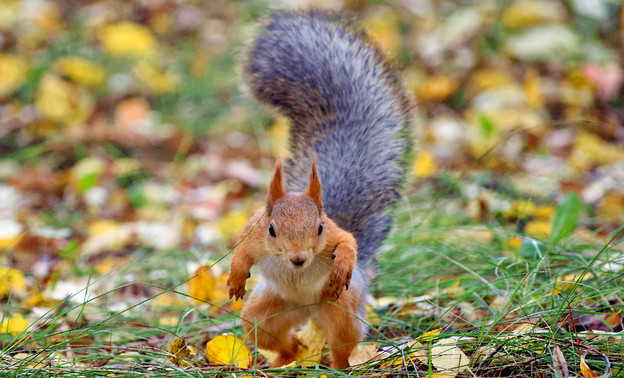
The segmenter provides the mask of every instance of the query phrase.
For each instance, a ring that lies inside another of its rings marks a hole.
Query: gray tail
[[[294,156],[285,167],[290,190],[301,190],[306,186],[311,159],[315,156],[322,186],[324,207],[327,215],[341,227],[353,233],[358,242],[360,266],[365,266],[385,238],[390,222],[386,211],[396,200],[404,172],[402,163],[407,143],[402,133],[407,123],[407,103],[394,72],[387,67],[381,54],[371,47],[361,35],[352,33],[342,26],[337,17],[312,12],[304,14],[286,13],[274,16],[261,33],[250,53],[246,71],[252,93],[262,102],[275,106],[292,119],[292,149]]]

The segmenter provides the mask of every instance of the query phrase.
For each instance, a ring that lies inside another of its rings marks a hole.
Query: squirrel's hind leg
[[[363,318],[363,315],[359,314],[359,310],[362,293],[358,290],[354,288],[342,293],[338,301],[334,303],[326,303],[321,305],[313,314],[313,319],[322,329],[327,338],[327,343],[331,351],[331,368],[345,368],[349,366],[348,358],[358,342],[362,341],[365,335],[365,326],[359,318]]]
[[[307,319],[309,315],[305,309],[292,309],[277,295],[265,292],[259,293],[254,292],[246,302],[241,312],[242,324],[249,341],[256,344],[258,348],[272,350],[279,354],[277,359],[272,363],[270,367],[280,367],[295,360],[300,342],[296,336],[293,328]]]

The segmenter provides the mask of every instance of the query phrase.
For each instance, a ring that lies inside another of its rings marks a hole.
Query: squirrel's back
[[[324,209],[329,217],[356,237],[359,248],[358,257],[360,265],[365,264],[375,253],[388,231],[390,220],[384,211],[395,202],[404,174],[402,160],[407,144],[403,132],[408,120],[406,101],[395,74],[387,67],[382,56],[360,35],[349,32],[337,18],[310,11],[309,13],[286,13],[273,16],[268,25],[264,27],[250,53],[245,69],[251,91],[262,102],[275,106],[292,119],[291,129],[293,158],[286,163],[285,169],[289,189],[299,191],[306,187],[311,159],[315,156],[321,181]]]

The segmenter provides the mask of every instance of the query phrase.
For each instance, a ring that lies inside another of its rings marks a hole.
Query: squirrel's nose
[[[290,258],[290,260],[293,264],[294,265],[298,267],[303,265],[306,261],[306,258],[301,256],[297,256]]]

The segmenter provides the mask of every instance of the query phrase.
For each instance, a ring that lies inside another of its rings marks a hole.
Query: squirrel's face
[[[314,159],[312,163],[308,188],[302,193],[287,193],[283,186],[281,170],[281,162],[277,162],[274,174],[270,184],[265,221],[267,250],[280,258],[283,264],[294,269],[302,269],[307,267],[314,261],[317,254],[323,250],[326,242],[323,230],[324,217],[320,182]]]
[[[285,265],[293,269],[302,269],[310,265],[323,249],[326,242],[326,234],[323,229],[324,225],[323,215],[311,198],[304,193],[288,193],[275,203],[270,214],[267,218],[266,235],[267,250],[279,257]]]

